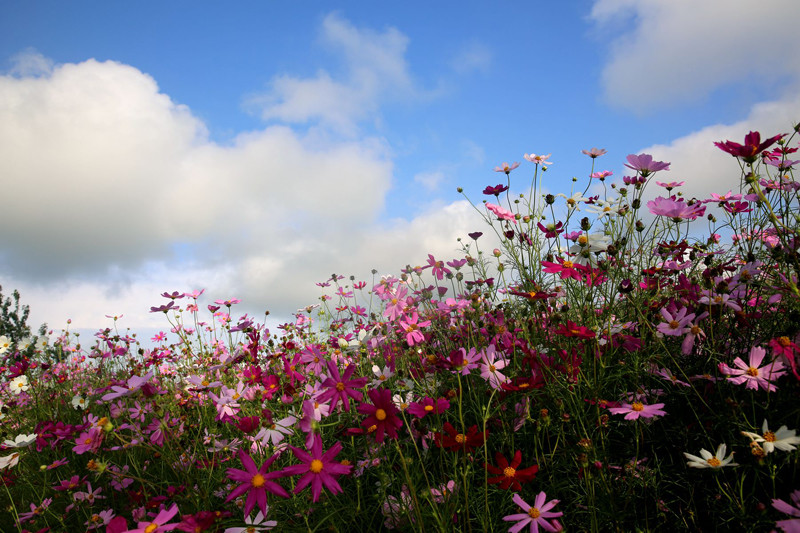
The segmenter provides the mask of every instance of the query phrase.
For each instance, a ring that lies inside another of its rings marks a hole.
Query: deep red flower
[[[743,145],[731,141],[719,142],[715,142],[714,145],[733,156],[742,158],[746,163],[753,163],[757,160],[757,155],[786,135],[780,134],[761,142],[761,137],[759,132],[750,131],[745,137]]]
[[[465,452],[471,452],[477,447],[483,445],[485,440],[488,435],[488,430],[484,432],[479,431],[477,425],[470,427],[466,434],[459,433],[449,422],[445,422],[443,429],[443,433],[435,433],[434,436],[437,446],[444,448],[450,451],[457,451],[462,450]]]
[[[521,452],[517,449],[511,462],[508,462],[501,452],[497,452],[495,458],[498,466],[494,466],[484,463],[485,469],[490,473],[496,476],[488,479],[488,483],[493,484],[498,484],[502,490],[512,489],[520,492],[522,483],[526,483],[533,480],[539,468],[537,464],[523,469],[518,469],[521,462]]]
[[[366,427],[368,432],[374,432],[377,442],[382,443],[386,433],[393,438],[398,438],[397,430],[404,424],[398,416],[400,412],[394,404],[392,400],[392,392],[388,389],[374,389],[367,392],[373,404],[362,404],[357,407],[357,411],[362,414],[368,415],[361,425]]]

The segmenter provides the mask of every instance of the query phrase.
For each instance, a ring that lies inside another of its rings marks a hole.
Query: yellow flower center
[[[338,382],[336,385],[336,390],[340,392],[344,390],[345,388],[345,386],[343,382]]]
[[[528,512],[528,514],[532,519],[536,519],[540,517],[540,513],[539,509],[535,507],[531,507]]]
[[[640,402],[634,402],[632,405],[632,410],[639,412],[644,410],[644,405]]]
[[[514,468],[510,467],[506,467],[503,471],[504,476],[508,478],[513,478],[515,475],[516,471]]]
[[[776,437],[774,433],[770,431],[768,431],[764,433],[763,437],[765,441],[770,442],[774,442],[776,441]]]
[[[386,419],[387,415],[384,409],[377,409],[375,413],[375,416],[377,420],[382,421]]]
[[[264,485],[266,480],[264,479],[263,475],[259,474],[256,474],[251,480],[251,485],[256,488],[260,488]]]
[[[492,373],[496,372],[496,367],[493,365],[489,365],[489,369]]]
[[[790,343],[791,342],[789,338],[785,336],[780,336],[777,340],[780,345],[784,347],[789,347]]]
[[[759,374],[758,369],[754,367],[749,367],[746,373],[750,376],[755,377],[757,377]]]
[[[586,235],[582,235],[577,239],[578,244],[582,246],[587,244],[588,242],[588,238]]]
[[[720,466],[721,462],[718,458],[714,457],[710,457],[712,458],[707,459],[707,463],[712,467],[716,468]]]
[[[669,327],[672,329],[677,329],[680,325],[678,321],[674,320],[673,320],[669,322]]]
[[[572,268],[573,266],[573,262],[569,261],[564,261],[562,265],[565,268]]]
[[[426,405],[424,408],[424,409],[426,412],[430,412],[434,409],[432,405]]]
[[[157,529],[158,529],[159,525],[156,523],[151,523],[151,524],[147,526],[144,530],[144,533],[151,533]]]
[[[313,473],[318,473],[322,471],[323,467],[323,463],[320,459],[315,459],[311,461],[310,466],[310,471]]]
[[[460,445],[461,444],[465,443],[467,439],[465,435],[460,433],[455,436],[456,443],[457,441]]]

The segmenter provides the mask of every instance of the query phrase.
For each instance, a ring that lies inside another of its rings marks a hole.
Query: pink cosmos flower
[[[494,169],[495,172],[503,172],[508,175],[510,172],[519,167],[520,163],[516,162],[510,165],[506,162],[503,162],[500,166],[496,166]]]
[[[640,418],[651,418],[655,416],[665,416],[667,413],[661,409],[666,404],[660,403],[647,405],[635,400],[632,404],[626,403],[622,403],[620,407],[609,407],[609,411],[613,414],[625,414],[625,420],[634,420]]]
[[[684,185],[685,181],[676,182],[676,181],[669,182],[665,182],[655,181],[656,185],[663,187],[667,189],[667,191],[671,191],[673,189]]]
[[[662,197],[658,197],[654,200],[649,201],[647,205],[651,213],[656,215],[669,217],[677,222],[684,220],[694,220],[705,213],[706,207],[700,202],[690,205],[682,198],[678,199],[675,195],[668,198]]]
[[[410,316],[406,315],[403,319],[399,320],[399,324],[405,334],[407,343],[411,346],[424,341],[425,337],[420,328],[429,326],[431,323],[429,320],[419,321],[419,317],[417,312],[414,310]]]
[[[291,451],[301,463],[284,468],[280,473],[285,476],[302,475],[293,492],[297,494],[311,484],[313,502],[317,502],[324,486],[333,494],[343,492],[335,477],[350,473],[353,465],[344,465],[334,460],[335,456],[342,450],[342,444],[337,442],[325,452],[322,451],[322,438],[316,438],[309,452],[290,445]]]
[[[680,336],[688,331],[688,326],[696,317],[696,313],[691,313],[687,314],[687,308],[684,307],[671,314],[666,308],[661,308],[660,312],[665,321],[657,325],[658,331],[665,335],[672,336]]]
[[[778,388],[771,382],[785,374],[783,362],[776,360],[771,361],[763,366],[760,366],[766,354],[766,349],[759,347],[754,347],[750,350],[749,359],[749,364],[747,364],[738,356],[734,361],[734,365],[739,368],[732,368],[724,363],[719,363],[719,369],[722,374],[729,376],[727,380],[735,384],[745,384],[746,388],[756,390],[759,388],[769,391],[774,391]]]
[[[439,280],[443,280],[445,274],[451,274],[450,270],[444,266],[444,261],[437,261],[432,254],[428,254],[428,264],[432,269],[432,274]]]
[[[497,216],[501,220],[513,221],[516,225],[515,217],[513,213],[497,205],[486,202],[486,208]]]
[[[653,157],[648,154],[631,154],[626,157],[628,162],[625,166],[640,173],[642,176],[646,177],[652,173],[664,170],[669,170],[670,164],[658,161],[653,161]]]
[[[559,500],[554,499],[546,503],[546,493],[542,491],[536,496],[533,507],[525,502],[518,494],[514,494],[513,499],[514,503],[520,507],[524,513],[504,516],[503,521],[519,521],[509,529],[509,533],[517,533],[529,525],[531,533],[538,533],[540,525],[545,530],[549,532],[557,532],[563,529],[559,522],[555,519],[562,516],[564,512],[551,512],[550,510],[558,504]]]
[[[774,524],[785,532],[800,532],[800,490],[795,490],[790,496],[791,504],[788,503],[780,499],[773,499],[771,503],[773,508],[794,518],[778,521]]]
[[[549,165],[553,164],[549,161],[546,160],[552,155],[550,154],[545,155],[527,154],[527,153],[523,155],[525,159],[537,165]]]
[[[589,150],[581,150],[582,153],[594,159],[607,153],[607,151],[608,150],[595,148],[594,147]]]
[[[93,453],[97,451],[103,439],[103,430],[98,427],[91,427],[88,431],[81,433],[79,437],[76,438],[76,444],[71,451],[79,455],[87,452],[91,452]]]
[[[277,453],[272,456],[258,468],[250,455],[240,449],[239,458],[245,470],[227,468],[227,477],[231,480],[241,484],[228,495],[225,502],[229,502],[246,493],[248,494],[244,509],[244,514],[248,515],[257,504],[262,513],[267,514],[267,492],[287,498],[291,496],[284,488],[272,480],[283,476],[282,471],[267,472],[268,468],[278,457]]]
[[[481,371],[481,377],[485,379],[494,389],[498,389],[504,383],[509,379],[499,371],[507,365],[507,361],[497,354],[496,350],[494,345],[490,345],[482,352],[483,356],[480,367]]]
[[[167,524],[178,512],[178,506],[174,503],[170,509],[162,509],[156,517],[151,521],[139,522],[137,528],[125,531],[124,533],[160,533],[176,529],[181,524],[177,523]]]

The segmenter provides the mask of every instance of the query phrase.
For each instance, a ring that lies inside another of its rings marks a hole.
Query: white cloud
[[[740,82],[760,86],[771,87],[776,84],[796,84],[800,76],[800,56],[795,51],[796,20],[800,20],[800,3],[795,0],[764,0],[760,2],[739,2],[733,5],[727,0],[653,0],[645,1],[623,0],[597,0],[593,6],[590,16],[606,34],[618,35],[611,43],[611,58],[603,70],[603,83],[607,100],[614,105],[642,112],[654,107],[701,101],[713,91],[732,82]]]
[[[429,252],[447,260],[458,256],[456,239],[477,228],[465,202],[432,207],[421,204],[419,217],[381,225],[379,217],[392,181],[391,153],[383,140],[372,138],[341,140],[313,128],[303,136],[281,125],[239,135],[229,146],[209,141],[204,124],[190,110],[159,91],[156,81],[133,67],[114,62],[88,61],[57,66],[36,76],[0,75],[0,175],[4,175],[4,204],[0,214],[0,237],[4,244],[0,257],[4,289],[18,288],[32,310],[31,325],[46,322],[58,329],[71,317],[73,328],[97,328],[111,325],[105,315],[125,315],[125,326],[168,329],[162,314],[149,314],[149,307],[163,303],[159,293],[207,288],[206,300],[236,297],[244,300],[240,310],[259,318],[265,309],[286,318],[296,309],[315,302],[320,293],[314,284],[335,272],[367,279],[371,268],[395,273],[410,260],[423,263]]]
[[[442,171],[427,171],[415,174],[413,178],[414,182],[419,184],[426,190],[430,192],[437,190],[446,177]]]
[[[402,99],[422,94],[414,86],[405,57],[409,39],[396,29],[391,27],[382,32],[358,28],[335,14],[330,14],[323,20],[321,38],[322,44],[339,55],[345,66],[346,74],[342,80],[333,79],[327,71],[321,69],[315,78],[302,79],[286,74],[273,77],[267,93],[251,96],[248,100],[248,106],[259,108],[260,116],[266,120],[276,119],[293,123],[318,122],[341,133],[356,134],[358,122],[368,119],[378,120],[377,116],[379,104],[388,99]]]

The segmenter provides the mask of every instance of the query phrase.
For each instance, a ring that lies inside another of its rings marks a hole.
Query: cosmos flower
[[[552,512],[551,509],[560,502],[556,499],[546,502],[546,493],[542,490],[536,497],[533,505],[530,505],[521,498],[518,494],[514,494],[513,501],[522,509],[523,513],[504,516],[503,521],[516,521],[518,522],[509,529],[509,533],[517,533],[529,525],[531,533],[538,533],[540,525],[545,530],[549,532],[561,531],[563,529],[559,522],[554,519],[562,516],[564,512]]]
[[[719,445],[714,455],[702,448],[700,452],[700,457],[684,452],[684,456],[689,459],[688,466],[695,468],[707,468],[718,469],[727,466],[738,466],[738,463],[732,463],[733,457],[733,453],[725,457],[727,447],[724,443]]]
[[[227,468],[227,477],[233,481],[241,484],[226,497],[227,503],[246,493],[247,497],[243,514],[248,515],[257,504],[262,513],[267,514],[267,492],[287,498],[290,496],[286,490],[277,483],[272,480],[283,476],[283,471],[268,472],[269,466],[278,458],[279,454],[275,454],[265,461],[259,469],[249,454],[240,449],[239,458],[245,470]]]
[[[788,429],[786,425],[781,426],[777,431],[773,432],[769,430],[768,423],[765,418],[762,425],[762,434],[742,431],[743,435],[748,436],[751,440],[760,444],[766,454],[769,454],[777,449],[788,452],[794,451],[796,448],[794,445],[800,444],[800,437],[796,436],[796,431]]]
[[[766,354],[766,350],[760,347],[754,347],[750,350],[749,361],[748,365],[738,356],[734,361],[734,365],[738,368],[732,368],[724,363],[719,364],[720,372],[728,376],[728,381],[735,384],[745,384],[746,388],[756,390],[759,388],[770,391],[778,390],[772,381],[784,375],[785,373],[783,363],[777,359],[769,362],[763,366],[760,366]]]
[[[352,465],[346,465],[334,460],[335,456],[342,450],[342,444],[337,442],[325,452],[322,451],[322,438],[316,438],[310,450],[306,451],[290,445],[291,451],[301,463],[284,468],[280,473],[285,476],[302,475],[293,491],[296,495],[311,484],[313,502],[318,502],[323,486],[333,494],[343,492],[335,477],[342,475],[349,474],[352,469]]]

